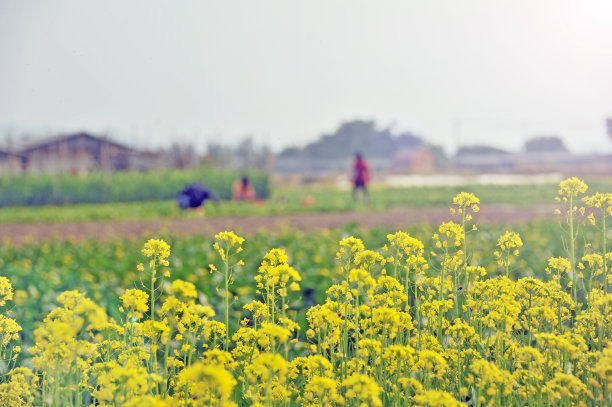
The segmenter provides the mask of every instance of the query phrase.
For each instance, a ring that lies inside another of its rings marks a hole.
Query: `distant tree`
[[[301,148],[291,147],[280,152],[279,157],[289,158],[294,157],[339,159],[351,157],[357,152],[361,152],[367,157],[391,157],[399,149],[423,147],[423,142],[421,138],[409,133],[403,133],[396,136],[388,129],[377,129],[374,121],[355,120],[341,124],[334,134],[323,135],[320,139]]]
[[[206,165],[222,168],[230,168],[232,164],[233,153],[231,148],[217,143],[208,144],[207,152],[202,162]]]
[[[269,166],[273,155],[270,149],[267,145],[257,146],[252,137],[246,137],[233,146],[214,143],[208,144],[208,149],[206,154],[203,159],[203,164],[223,168],[227,168],[243,170],[254,169],[264,169]]]
[[[235,154],[238,160],[238,165],[240,169],[247,169],[253,167],[255,164],[257,154],[254,143],[252,137],[247,137],[241,140],[235,150]]]
[[[281,155],[288,158],[293,157],[298,157],[302,155],[303,155],[303,149],[298,147],[288,147],[283,150],[279,155]]]
[[[196,165],[198,160],[197,156],[193,147],[191,144],[185,144],[173,143],[168,150],[162,150],[162,155],[164,158],[165,165],[170,168],[188,168]]]
[[[428,143],[427,142],[425,148],[429,150],[433,156],[434,164],[435,168],[440,169],[444,169],[448,168],[449,164],[449,160],[444,150],[441,146],[435,145]]]
[[[568,150],[564,144],[562,139],[556,136],[537,136],[525,142],[524,148],[526,152],[568,152]]]
[[[511,154],[507,151],[499,148],[485,145],[475,145],[473,146],[463,146],[458,149],[456,156],[475,155],[484,155],[491,154],[502,155]]]
[[[421,138],[410,133],[401,133],[397,138],[394,143],[396,147],[400,149],[407,148],[418,148],[423,145],[423,141]]]

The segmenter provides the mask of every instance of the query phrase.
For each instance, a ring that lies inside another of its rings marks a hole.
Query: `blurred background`
[[[53,2],[0,1],[0,178],[0,206],[170,200],[189,183],[205,183],[221,199],[230,199],[235,180],[248,175],[259,200],[276,198],[282,204],[298,193],[303,206],[317,202],[312,191],[281,189],[320,184],[339,190],[351,189],[355,153],[361,153],[368,164],[373,187],[390,188],[487,184],[554,184],[566,176],[605,177],[612,175],[612,4],[608,1],[501,1],[468,0],[457,5],[441,1],[313,1],[297,4],[278,0],[223,2],[104,1],[96,3],[64,0]]]

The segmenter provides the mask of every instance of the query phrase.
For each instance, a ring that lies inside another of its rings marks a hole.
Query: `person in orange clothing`
[[[354,185],[353,192],[353,199],[357,201],[358,190],[362,190],[363,199],[366,203],[369,202],[369,197],[367,189],[367,185],[370,180],[369,167],[366,161],[360,153],[355,153],[355,160],[353,168],[353,181]]]
[[[255,189],[246,176],[244,176],[239,180],[233,183],[232,190],[232,200],[252,201],[256,201],[256,193]]]

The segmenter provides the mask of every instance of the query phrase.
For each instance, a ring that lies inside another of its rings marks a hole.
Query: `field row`
[[[186,185],[194,183],[206,183],[219,199],[230,199],[232,195],[232,184],[245,174],[240,171],[223,170],[212,168],[200,168],[184,170],[161,170],[145,172],[94,173],[82,176],[63,174],[49,174],[21,175],[10,177],[4,175],[0,177],[0,207],[15,206],[68,205],[87,203],[122,202],[136,202],[171,199]],[[248,175],[257,192],[258,199],[267,199],[269,192],[269,175],[259,171],[249,171]]]
[[[194,211],[181,211],[174,200],[158,200],[139,202],[127,202],[31,207],[0,207],[0,224],[48,222],[79,222],[109,220],[150,220],[172,218],[177,219],[207,217],[236,216],[266,216],[274,214],[309,213],[347,211],[383,211],[390,208],[402,206],[410,206],[422,208],[436,206],[448,206],[448,197],[459,193],[464,187],[421,187],[399,188],[373,187],[370,192],[370,203],[354,202],[350,191],[328,186],[302,186],[298,187],[270,187],[268,199],[257,203],[224,201],[217,203],[210,202],[206,203],[204,212]],[[555,184],[536,186],[474,186],[468,187],[488,205],[503,204],[524,206],[549,204],[557,189]],[[612,179],[605,178],[592,181],[597,190],[612,190]],[[165,192],[165,198],[172,196],[184,185],[179,182],[170,182],[164,187],[172,189]],[[160,199],[151,197],[147,199]]]

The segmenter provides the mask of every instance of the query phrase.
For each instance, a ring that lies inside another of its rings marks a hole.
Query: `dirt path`
[[[0,225],[0,240],[10,239],[14,244],[19,245],[26,241],[39,241],[47,239],[74,239],[79,240],[93,238],[99,239],[153,236],[162,231],[179,236],[186,236],[198,234],[211,234],[230,229],[245,236],[261,230],[276,230],[282,227],[289,227],[308,231],[317,229],[338,227],[352,222],[365,227],[401,227],[409,224],[422,223],[439,223],[449,219],[449,211],[446,207],[426,208],[415,208],[405,207],[391,209],[384,212],[342,212],[278,215],[263,217],[250,216],[246,217],[230,217],[191,219],[173,219],[150,221],[105,221],[80,223]],[[553,207],[548,205],[542,206],[522,207],[507,205],[499,206],[483,206],[475,219],[480,223],[505,223],[553,217]]]

